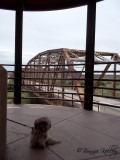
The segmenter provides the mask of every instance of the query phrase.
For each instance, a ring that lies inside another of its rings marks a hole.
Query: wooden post
[[[6,158],[6,123],[7,107],[7,72],[1,65],[0,67],[0,160],[5,160]]]
[[[86,51],[85,68],[85,93],[84,104],[84,108],[88,110],[93,110],[93,87],[94,71],[94,54],[95,38],[95,25],[96,9],[96,1],[94,0],[92,0],[88,2],[88,6],[87,19],[87,29],[86,46]]]
[[[22,74],[22,32],[23,16],[23,0],[17,0],[16,3],[17,7],[16,8],[16,24],[15,29],[16,27],[15,36],[15,73],[14,78],[15,76],[14,83],[14,103],[16,104],[20,104],[21,102],[21,88],[22,82],[21,84]]]

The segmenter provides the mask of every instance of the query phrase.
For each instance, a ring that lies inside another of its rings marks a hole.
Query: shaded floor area
[[[9,121],[7,121],[7,160],[86,160],[90,159],[103,160],[108,160],[112,158],[116,160],[120,160],[120,117],[92,111],[88,111],[77,108],[73,108],[60,106],[36,105],[30,104],[32,105],[14,105],[10,104],[12,105],[8,105],[8,118],[21,123],[25,124],[29,126],[33,126],[34,120],[39,117],[44,116],[48,116],[52,123],[52,127],[49,132],[50,137],[61,141],[61,143],[44,149],[45,150],[35,149],[31,149],[29,146],[30,133],[31,129]]]

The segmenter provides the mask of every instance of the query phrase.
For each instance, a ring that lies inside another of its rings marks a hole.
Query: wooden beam
[[[95,39],[95,27],[96,11],[96,1],[94,0],[92,0],[88,2],[87,15],[87,28],[86,45],[86,50],[85,67],[85,91],[84,108],[87,110],[93,110],[93,85],[94,69],[94,55]]]
[[[16,2],[17,6],[16,11],[16,17],[15,32],[15,73],[14,78],[15,76],[14,83],[14,103],[16,104],[20,104],[21,102],[21,88],[22,82],[21,84],[22,72],[22,33],[23,17],[23,0],[17,0]]]

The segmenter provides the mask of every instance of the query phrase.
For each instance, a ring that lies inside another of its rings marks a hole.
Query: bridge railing
[[[52,65],[46,66],[50,68],[47,70],[45,70],[45,65],[40,65],[40,66],[33,64],[29,65],[28,70],[25,70],[26,66],[27,65],[23,65],[22,68],[21,91],[21,95],[22,103],[42,103],[60,105],[66,105],[76,107],[78,107],[82,105],[80,104],[85,102],[80,99],[79,100],[79,95],[85,96],[84,95],[84,91],[85,85],[84,87],[85,77],[85,70],[79,70],[81,69],[79,68],[84,66],[83,62],[82,64],[74,64],[74,67],[76,67],[76,70],[68,70],[68,64],[66,65],[59,64],[59,67],[64,67],[64,70],[58,70],[60,69],[55,70]],[[98,62],[94,64],[94,81],[93,92],[94,90],[93,105],[96,106],[107,106],[116,108],[120,108],[120,67],[119,62]],[[14,71],[8,71],[8,103],[13,103],[14,97]],[[78,93],[76,87],[80,87],[83,91],[83,93]],[[74,83],[75,80],[80,81],[80,85],[75,86],[77,85]],[[73,78],[70,74],[74,72],[75,72],[77,76]],[[10,66],[14,67],[14,65],[3,64],[8,68]],[[106,67],[101,67],[104,66],[107,65],[107,70]],[[41,67],[43,68],[41,69],[37,69]],[[112,66],[108,66],[109,64]]]
[[[81,71],[70,71],[67,69],[68,65],[59,64],[55,65],[47,65],[47,70],[46,67],[45,69],[46,65],[32,65],[30,64],[23,72],[23,76],[22,83],[24,87],[25,91],[31,92],[35,94],[41,101],[43,101],[48,104],[55,104],[64,105],[66,104],[70,106],[75,106],[79,105],[80,106],[82,101],[79,97],[79,95],[83,95],[83,93],[79,93],[75,91],[76,89],[75,81],[80,79],[79,76],[79,75]],[[76,73],[77,76],[73,78],[70,74],[72,73]],[[77,87],[82,88],[83,88],[84,91],[84,87],[80,85]],[[48,68],[49,66],[49,70]],[[63,68],[64,66],[64,70]]]

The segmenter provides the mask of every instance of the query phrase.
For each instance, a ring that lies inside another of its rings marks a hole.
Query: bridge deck
[[[92,111],[87,111],[77,108],[63,107],[59,106],[37,105],[8,105],[8,118],[27,125],[32,126],[35,119],[41,116],[47,116],[51,119],[52,123],[52,127],[49,133],[50,137],[61,141],[61,143],[47,148],[43,150],[36,149],[36,150],[29,148],[29,137],[30,129],[8,121],[7,128],[8,126],[7,133],[7,160],[84,160],[91,159],[104,160],[108,160],[113,157],[116,160],[120,160],[120,126],[119,128],[120,121],[120,117],[118,116],[109,115]]]

